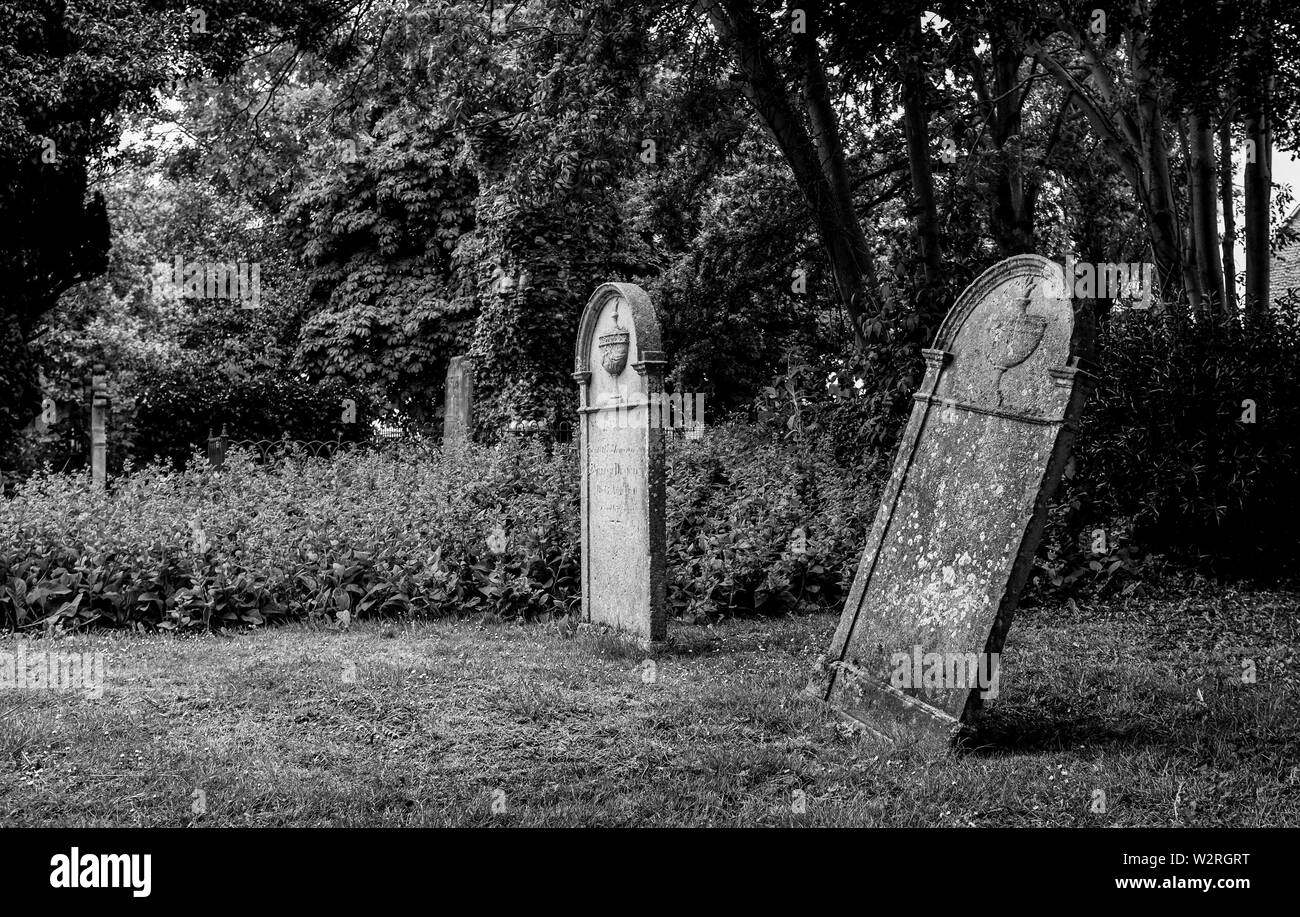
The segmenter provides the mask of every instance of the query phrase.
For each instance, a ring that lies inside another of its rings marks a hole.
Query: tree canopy
[[[919,378],[919,353],[960,286],[997,258],[1029,250],[1088,261],[1153,261],[1163,302],[1186,302],[1197,315],[1267,310],[1270,231],[1290,195],[1273,187],[1268,164],[1274,144],[1292,144],[1297,71],[1296,12],[1281,3],[911,2],[786,4],[772,0],[661,0],[643,5],[591,0],[393,0],[184,4],[139,1],[1,4],[0,165],[6,173],[0,269],[6,273],[7,436],[31,417],[38,367],[30,346],[92,327],[86,358],[131,334],[164,347],[362,390],[396,423],[432,424],[449,357],[467,351],[478,363],[485,430],[513,419],[555,420],[570,408],[569,351],[580,306],[597,281],[622,278],[649,286],[661,307],[675,386],[707,392],[719,410],[748,404],[779,369],[814,363],[886,434]],[[226,302],[171,302],[148,285],[150,264],[175,257],[260,263],[268,294],[260,315]],[[1244,237],[1244,302],[1238,303],[1234,246]]]

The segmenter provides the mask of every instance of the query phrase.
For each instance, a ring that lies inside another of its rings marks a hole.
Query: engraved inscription
[[[591,561],[589,602],[594,618],[633,631],[638,630],[637,611],[649,603],[649,529],[646,469],[646,430],[637,428],[599,429],[592,426],[589,430],[587,466],[589,552]]]

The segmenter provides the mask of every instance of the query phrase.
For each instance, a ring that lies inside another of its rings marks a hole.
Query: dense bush
[[[7,627],[96,622],[179,628],[327,614],[455,613],[486,608],[500,613],[524,615],[567,608],[576,572],[571,504],[577,489],[565,482],[564,461],[469,448],[429,460],[425,455],[363,452],[318,459],[297,455],[263,467],[238,450],[228,455],[226,467],[214,472],[198,461],[181,472],[156,464],[120,481],[108,493],[89,488],[84,476],[34,475],[0,511],[0,607]],[[494,543],[498,530],[505,533],[504,545]]]
[[[1133,588],[1142,579],[1162,579],[1175,568],[1272,581],[1295,576],[1300,536],[1292,521],[1300,515],[1300,403],[1290,394],[1300,388],[1300,304],[1292,298],[1261,318],[1191,320],[1186,312],[1170,306],[1161,312],[1120,311],[1101,324],[1094,370],[1098,384],[1087,405],[1064,480],[1051,509],[1047,533],[1039,553],[1042,574],[1036,583],[1049,588]],[[839,463],[841,476],[856,468],[877,480],[891,469],[900,417],[916,379],[824,361],[816,367],[799,364],[773,380],[756,402],[758,420],[806,444],[809,453]]]
[[[311,616],[451,615],[485,612],[516,619],[567,613],[579,605],[579,517],[576,461],[571,447],[546,453],[540,445],[467,446],[444,453],[409,444],[318,459],[297,454],[263,466],[236,450],[218,472],[197,461],[180,472],[159,463],[116,481],[108,492],[92,490],[85,476],[40,472],[19,486],[15,498],[0,501],[0,618],[5,628],[97,624],[174,628],[248,624]],[[676,443],[670,450],[669,521],[670,603],[684,614],[777,612],[804,602],[836,604],[851,576],[871,506],[858,498],[861,482],[751,427],[720,426],[698,442]]]
[[[838,607],[850,586],[865,533],[874,513],[871,487],[863,475],[835,465],[829,458],[797,439],[781,439],[735,424],[711,428],[704,440],[675,444],[668,488],[668,569],[670,602],[677,613],[689,615],[774,613],[805,605]]]
[[[368,433],[369,405],[365,395],[334,380],[316,383],[271,367],[246,368],[227,363],[211,363],[198,354],[187,353],[183,357],[144,366],[134,376],[135,430],[134,453],[142,462],[158,457],[180,466],[195,448],[203,448],[209,434],[227,428],[231,439],[274,440],[284,437],[303,441],[364,438]],[[350,398],[356,405],[356,422],[349,424],[342,423],[344,398]]]
[[[1293,302],[1263,318],[1190,321],[1182,311],[1120,313],[1104,324],[1099,337],[1096,389],[1085,411],[1074,452],[1075,460],[1054,508],[1046,551],[1055,577],[1063,578],[1082,568],[1105,574],[1124,568],[1139,554],[1157,553],[1219,573],[1272,579],[1295,574],[1294,561],[1300,554],[1300,532],[1293,524],[1300,509],[1300,483],[1295,476],[1300,450],[1300,316]]]

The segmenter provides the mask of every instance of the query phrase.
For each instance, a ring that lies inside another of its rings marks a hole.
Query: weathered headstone
[[[939,330],[934,348],[923,351],[927,367],[831,648],[826,672],[814,688],[839,710],[883,735],[924,734],[952,736],[997,690],[999,656],[1040,538],[1048,501],[1062,473],[1091,378],[1077,366],[1092,344],[1086,313],[1076,315],[1059,266],[1037,255],[1020,255],[991,267],[961,294]]]
[[[109,404],[106,367],[101,363],[96,363],[93,368],[92,379],[91,440],[92,483],[96,486],[104,487],[107,479],[106,464],[107,439],[106,434],[107,413]]]
[[[474,363],[469,357],[455,356],[450,359],[446,376],[443,439],[444,445],[454,442],[464,442],[469,438],[472,432],[474,384]]]
[[[574,378],[579,389],[582,605],[583,620],[612,627],[653,643],[666,637],[664,429],[652,420],[651,400],[663,391],[664,356],[661,351],[660,326],[648,295],[636,285],[609,282],[597,288],[585,307],[578,330]]]

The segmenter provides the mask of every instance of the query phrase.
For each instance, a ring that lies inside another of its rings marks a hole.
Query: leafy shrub
[[[568,614],[579,605],[579,504],[575,450],[534,444],[424,451],[414,444],[314,458],[297,453],[261,466],[242,450],[232,450],[220,471],[196,460],[181,471],[156,463],[115,481],[108,491],[92,489],[86,476],[39,472],[18,486],[14,498],[0,501],[0,622],[5,628],[80,627],[89,624],[174,629],[252,624],[302,617],[492,614],[509,619]],[[674,444],[670,451],[669,516],[670,603],[686,614],[778,612],[802,603],[835,604],[849,582],[870,508],[857,501],[860,482],[749,426],[712,427],[703,441]]]
[[[276,369],[259,367],[251,369],[230,364],[212,364],[196,354],[187,353],[182,358],[146,365],[134,375],[135,429],[134,453],[144,461],[159,457],[179,466],[195,448],[203,448],[209,434],[227,428],[231,438],[256,440],[288,438],[307,441],[357,438],[368,434],[369,403],[360,391],[348,389],[338,381],[311,382]],[[342,424],[343,400],[350,397],[356,405],[356,424]]]
[[[670,602],[677,613],[689,615],[776,613],[807,604],[833,608],[844,601],[874,509],[865,476],[841,467],[798,440],[779,440],[737,423],[710,428],[704,440],[679,443],[674,451],[668,490],[668,569]]]
[[[220,471],[194,461],[183,472],[154,464],[116,483],[111,492],[91,489],[85,477],[38,472],[0,507],[0,612],[6,627],[77,626],[93,622],[169,628],[258,623],[288,617],[330,615],[448,614],[480,610],[522,616],[569,609],[576,584],[576,492],[566,460],[470,447],[438,456],[434,462],[416,453],[361,452],[320,459],[294,454],[268,466],[258,466],[247,453],[234,449]],[[487,538],[499,530],[506,536],[495,554]]]
[[[817,364],[795,363],[761,389],[754,403],[755,420],[772,435],[802,443],[806,449],[828,457],[846,471],[877,476],[887,475],[893,462],[897,437],[908,415],[902,402],[910,402],[912,379],[894,380],[891,391],[882,393],[879,389],[880,379],[859,374],[863,368],[845,357],[830,357]]]
[[[1300,313],[1293,302],[1259,319],[1190,320],[1183,311],[1121,313],[1112,317],[1099,333],[1098,384],[1085,411],[1074,452],[1075,459],[1053,509],[1045,553],[1053,582],[1062,585],[1071,574],[1086,570],[1109,579],[1131,567],[1139,554],[1156,553],[1218,573],[1274,579],[1288,575],[1300,545],[1300,534],[1294,525],[1300,505],[1295,469],[1300,458],[1300,406],[1294,394],[1300,386]],[[1248,401],[1255,403],[1254,423],[1245,422]]]

